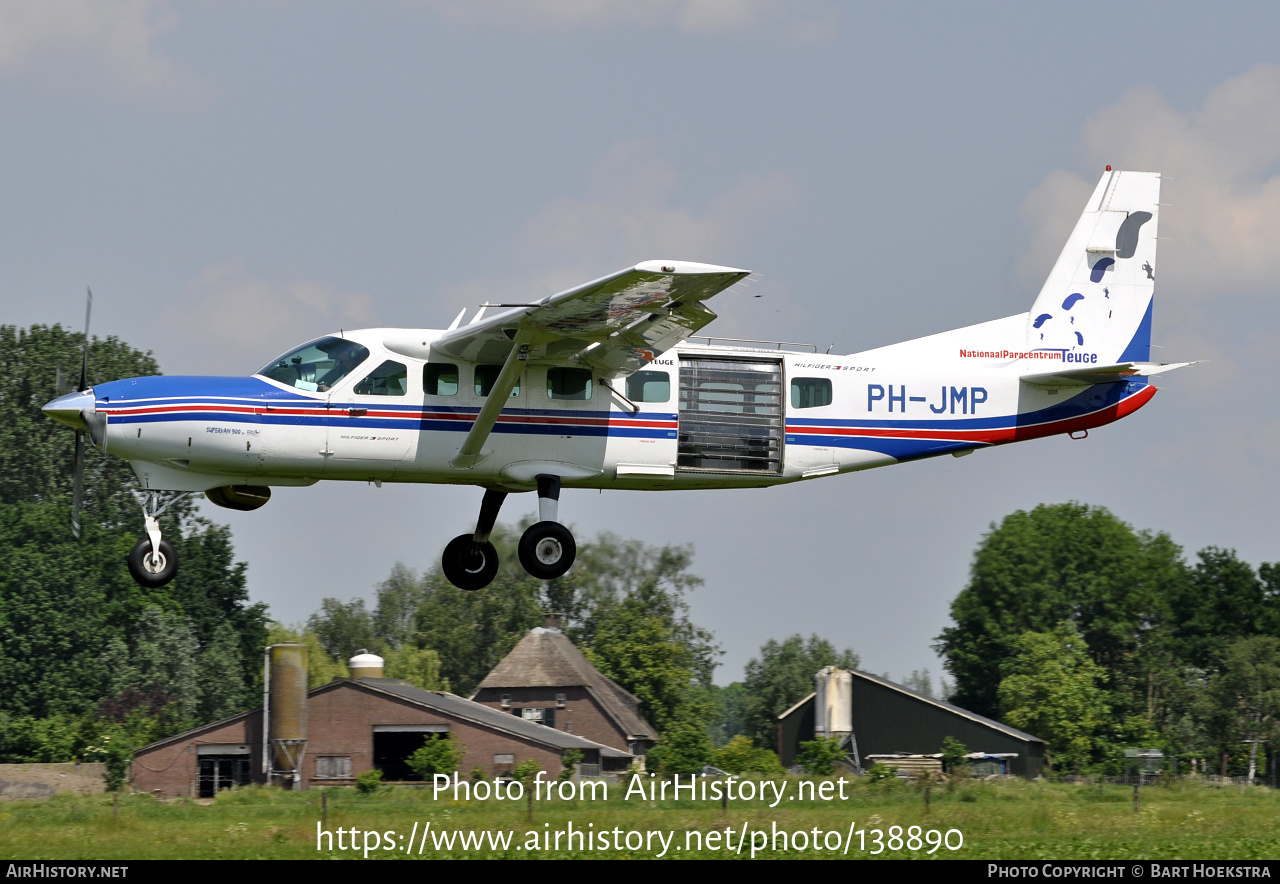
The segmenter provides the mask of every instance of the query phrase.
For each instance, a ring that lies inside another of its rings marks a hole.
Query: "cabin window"
[[[404,396],[407,391],[407,370],[405,365],[389,359],[368,375],[355,386],[354,393],[362,395],[393,396]]]
[[[457,395],[459,388],[459,373],[457,365],[445,364],[426,364],[424,368],[424,391],[425,395],[448,396]]]
[[[661,371],[646,370],[635,372],[626,378],[626,397],[635,403],[665,403],[670,401],[671,395],[671,385],[669,372]]]
[[[308,392],[327,392],[369,357],[368,349],[353,341],[332,337],[325,337],[306,344],[282,356],[259,371],[259,375]]]
[[[501,371],[502,365],[476,365],[474,377],[475,381],[474,386],[476,395],[483,397],[488,397]],[[520,393],[520,384],[518,379],[511,392],[510,398],[516,398]]]
[[[555,367],[547,369],[547,394],[549,399],[556,400],[589,400],[592,395],[592,372],[587,369]]]
[[[793,378],[790,383],[791,403],[793,408],[799,409],[826,406],[832,404],[832,385],[829,378]]]

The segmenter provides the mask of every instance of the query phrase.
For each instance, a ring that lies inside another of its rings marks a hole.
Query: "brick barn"
[[[460,769],[464,776],[477,767],[490,777],[507,772],[516,764],[532,758],[553,778],[562,770],[562,756],[573,749],[583,754],[578,773],[588,775],[625,770],[633,760],[631,753],[443,692],[427,691],[398,680],[366,677],[337,679],[306,692],[307,743],[300,767],[300,787],[353,784],[355,776],[374,768],[382,769],[385,780],[409,780],[415,777],[404,761],[429,735],[446,733],[467,747]],[[134,789],[163,797],[210,797],[223,787],[266,782],[262,707],[145,746],[136,752],[131,778]]]
[[[642,756],[660,739],[657,731],[640,715],[638,699],[599,671],[559,629],[559,618],[549,614],[545,627],[534,628],[481,682],[471,700],[527,721],[535,722],[621,750],[635,756]]]

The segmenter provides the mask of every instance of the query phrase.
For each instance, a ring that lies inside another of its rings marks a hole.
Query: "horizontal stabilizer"
[[[1114,364],[1026,375],[1020,378],[1024,382],[1041,386],[1084,386],[1117,382],[1137,377],[1149,377],[1196,363],[1188,362],[1162,364],[1142,362],[1127,362]]]

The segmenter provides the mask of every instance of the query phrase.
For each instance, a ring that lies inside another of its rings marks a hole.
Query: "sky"
[[[1061,437],[760,491],[564,493],[560,513],[583,540],[599,532],[695,548],[691,618],[714,632],[724,651],[717,682],[734,681],[766,640],[813,632],[860,653],[864,668],[896,678],[941,665],[931,649],[984,534],[1013,510],[1073,500],[1107,508],[1137,529],[1168,532],[1190,558],[1207,545],[1233,548],[1252,564],[1280,559],[1275,530],[1280,488],[1280,428],[1273,357],[1280,318],[1280,19],[1267,3],[871,4],[754,0],[239,2],[5,0],[0,22],[0,324],[82,326],[86,285],[95,291],[93,331],[153,352],[165,374],[248,374],[296,344],[335,329],[371,326],[444,327],[464,306],[538,298],[647,259],[676,258],[752,269],[750,288],[717,296],[715,334],[810,343],[849,353],[1028,310],[1105,164],[1164,174],[1153,358],[1199,364],[1160,378],[1160,394],[1139,413],[1077,442]],[[309,489],[282,489],[257,513],[205,512],[230,527],[254,596],[285,622],[303,621],[326,597],[370,599],[396,563],[428,569],[448,539],[474,526],[479,489],[324,483]],[[536,510],[533,494],[508,499],[505,521]]]

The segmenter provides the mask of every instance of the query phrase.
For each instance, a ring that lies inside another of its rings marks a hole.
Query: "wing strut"
[[[488,455],[481,450],[516,384],[528,356],[529,344],[521,341],[518,335],[487,398],[460,449],[450,461],[451,466],[460,470],[470,469],[483,461]]]

